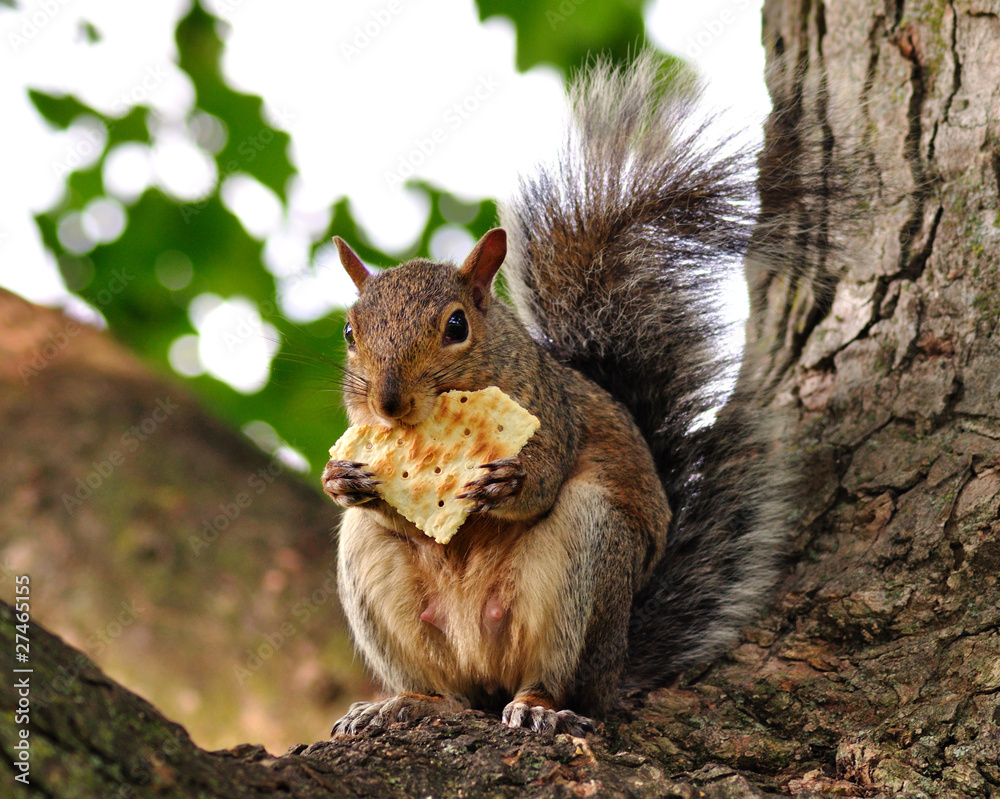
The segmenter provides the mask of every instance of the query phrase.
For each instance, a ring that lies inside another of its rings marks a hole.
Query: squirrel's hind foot
[[[576,737],[585,737],[587,733],[593,733],[596,725],[592,720],[567,709],[557,711],[544,705],[530,705],[526,702],[516,700],[511,702],[504,708],[501,718],[503,724],[512,728],[524,728],[546,735],[553,735],[557,733],[567,733]]]
[[[345,715],[335,723],[331,731],[331,737],[335,738],[356,734],[369,727],[384,727],[393,723],[409,721],[429,716],[452,712],[457,712],[469,708],[468,704],[457,698],[407,693],[402,693],[388,699],[369,702],[357,702],[352,704]]]

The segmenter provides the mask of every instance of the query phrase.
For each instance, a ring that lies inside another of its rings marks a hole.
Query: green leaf
[[[103,313],[113,334],[163,373],[172,373],[167,354],[175,339],[194,332],[188,313],[190,301],[208,291],[224,298],[243,296],[256,303],[264,320],[280,332],[280,350],[272,364],[271,379],[261,391],[248,396],[207,375],[186,380],[211,410],[237,428],[259,419],[271,425],[283,439],[307,456],[315,477],[328,458],[327,451],[347,426],[340,390],[344,365],[343,311],[336,310],[308,324],[292,324],[277,311],[276,282],[262,262],[263,245],[251,237],[222,203],[217,190],[200,203],[178,203],[157,189],[149,189],[127,209],[127,224],[120,238],[82,255],[65,251],[56,233],[63,214],[83,210],[93,199],[103,196],[102,160],[69,176],[68,189],[57,206],[35,217],[43,242],[56,258],[69,286]],[[197,92],[197,109],[218,117],[227,128],[228,140],[215,158],[221,181],[234,172],[246,172],[284,198],[293,169],[287,155],[288,136],[264,121],[262,99],[232,90],[219,72],[222,43],[218,33],[221,23],[194,4],[176,30],[180,67],[188,73]],[[336,204],[329,229],[313,246],[313,253],[335,234],[345,237],[367,262],[387,267],[413,257],[428,257],[431,239],[443,225],[460,225],[476,240],[498,222],[494,202],[461,200],[428,183],[415,182],[409,188],[425,193],[431,207],[426,226],[404,252],[386,253],[374,246],[351,215],[349,199]],[[585,51],[572,39],[596,24],[587,20],[596,8],[607,12],[596,25],[602,35],[589,41],[599,49],[616,36],[631,43],[641,40],[642,29],[636,6],[588,1],[588,13],[570,15],[553,34],[544,10],[526,11],[512,3],[493,2],[494,13],[528,14],[519,24],[519,47],[568,68],[577,64]],[[150,142],[149,108],[137,106],[120,119],[110,119],[72,97],[61,97],[34,90],[29,95],[41,115],[63,130],[81,113],[99,117],[107,127],[109,147],[125,141]],[[171,289],[161,282],[156,265],[191,262],[191,282]]]
[[[282,200],[286,201],[286,184],[294,171],[286,153],[290,136],[263,121],[263,102],[259,97],[236,92],[223,81],[220,69],[222,43],[215,27],[223,23],[206,14],[196,2],[190,12],[178,25],[176,36],[179,52],[179,66],[190,75],[196,90],[198,107],[222,120],[228,128],[228,138],[224,148],[217,157],[220,168],[220,179],[235,172],[246,172],[273,190]]]
[[[102,38],[100,31],[90,22],[83,19],[80,23],[80,29],[81,33],[88,43],[94,44],[100,42]]]
[[[128,113],[121,118],[107,121],[109,145],[112,145],[127,141],[133,141],[147,143],[151,140],[146,122],[147,118],[146,109],[137,106],[130,109]]]
[[[77,116],[84,113],[98,114],[72,96],[57,96],[33,89],[28,89],[28,97],[40,114],[48,121],[60,129],[66,129]]]
[[[538,3],[524,3],[517,0],[478,0],[480,18],[484,20],[494,15],[504,15],[513,20],[517,33],[517,68],[523,72],[540,63],[551,63],[568,73],[584,64],[588,57],[608,54],[616,63],[628,60],[644,42],[645,30],[642,15],[643,0],[548,0]]]

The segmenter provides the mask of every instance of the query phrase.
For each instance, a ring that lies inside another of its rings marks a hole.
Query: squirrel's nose
[[[399,380],[392,376],[388,376],[369,396],[369,403],[373,412],[380,417],[389,421],[394,421],[406,415],[412,409],[413,401],[404,396]]]
[[[379,407],[375,409],[380,415],[387,418],[396,419],[403,415],[402,411],[404,407],[403,400],[399,394],[394,394],[381,397],[377,404]]]

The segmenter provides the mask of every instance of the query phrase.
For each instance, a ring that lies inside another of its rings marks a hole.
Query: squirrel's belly
[[[414,589],[423,601],[417,614],[424,644],[436,653],[442,668],[438,675],[452,690],[465,695],[504,693],[512,696],[527,685],[541,684],[552,671],[554,662],[567,657],[557,626],[561,581],[551,577],[568,572],[566,549],[554,541],[548,523],[525,529],[498,528],[495,520],[486,529],[463,530],[445,549],[437,545],[413,547],[412,555],[418,582]]]
[[[418,627],[415,632],[423,640],[417,650],[425,648],[435,653],[433,660],[440,664],[436,679],[444,689],[463,694],[492,693],[502,689],[513,693],[521,683],[524,663],[513,655],[513,641],[522,638],[516,604],[509,591],[495,572],[491,575],[464,575],[466,579],[449,580],[448,573],[426,574],[420,584],[412,589],[425,597],[425,603],[416,620]]]
[[[357,641],[373,670],[389,690],[456,694],[469,696],[500,691],[512,694],[545,670],[546,650],[552,647],[551,615],[546,612],[548,592],[535,572],[549,567],[523,536],[491,526],[489,538],[464,529],[447,547],[393,533],[356,508],[346,513],[340,536],[341,596]]]

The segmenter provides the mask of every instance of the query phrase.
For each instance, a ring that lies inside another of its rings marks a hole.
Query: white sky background
[[[406,249],[424,227],[428,208],[391,177],[420,160],[413,173],[450,192],[471,198],[502,197],[514,188],[517,174],[553,152],[561,134],[563,82],[556,70],[542,67],[517,74],[513,24],[498,17],[480,25],[472,0],[379,0],[345,3],[290,0],[279,5],[258,0],[212,0],[208,6],[232,24],[224,53],[224,74],[235,88],[264,96],[271,122],[292,134],[290,157],[301,176],[291,191],[290,207],[284,214],[271,193],[250,179],[223,186],[225,198],[251,234],[267,242],[267,265],[278,275],[300,272],[307,263],[308,242],[328,226],[330,205],[347,195],[356,219],[377,247],[391,252]],[[96,157],[99,152],[82,129],[54,132],[31,106],[24,87],[69,94],[112,116],[121,116],[136,99],[152,106],[162,118],[154,148],[123,151],[115,174],[118,198],[76,222],[87,230],[113,234],[137,189],[154,181],[176,196],[197,196],[214,186],[214,164],[183,139],[179,126],[193,106],[193,88],[175,64],[174,28],[189,0],[42,0],[23,3],[19,12],[0,11],[0,187],[0,284],[36,302],[62,306],[87,318],[82,302],[71,300],[51,256],[44,249],[31,215],[52,206],[61,195],[66,167]],[[658,46],[693,60],[706,79],[711,106],[733,110],[728,123],[756,134],[769,106],[763,80],[759,0],[713,0],[696,5],[683,0],[657,0],[646,13],[648,35]],[[306,319],[325,313],[343,291],[338,269],[322,269],[301,295],[285,297],[287,315]],[[462,258],[472,241],[457,232],[436,242],[437,258]],[[103,37],[96,46],[85,41],[81,22],[90,21]],[[455,104],[477,107],[473,113],[456,113]],[[219,297],[202,306],[229,308]],[[429,139],[435,128],[443,132],[436,142]],[[368,42],[356,37],[368,26]]]

